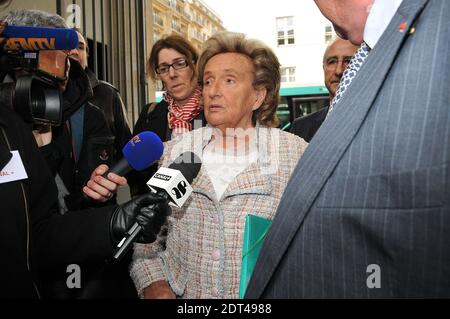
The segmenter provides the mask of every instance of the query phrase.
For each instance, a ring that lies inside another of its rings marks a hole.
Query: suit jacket
[[[324,121],[328,113],[329,107],[325,107],[315,112],[305,116],[295,119],[292,125],[291,129],[291,133],[296,135],[302,138],[309,143],[316,133]]]
[[[405,0],[337,106],[323,124],[302,157],[287,187],[272,226],[265,241],[246,294],[247,298],[311,298],[450,297],[450,168],[450,90],[450,2],[439,0]]]
[[[272,219],[275,213],[285,187],[297,162],[307,145],[303,140],[289,133],[260,127],[258,137],[258,161],[251,164],[231,182],[222,197],[218,199],[207,170],[202,166],[198,176],[192,183],[193,193],[181,209],[173,208],[172,213],[168,219],[168,235],[149,245],[135,244],[131,274],[138,292],[142,297],[144,289],[152,283],[161,280],[168,281],[173,291],[183,298],[239,298],[239,285],[245,218],[248,213]],[[202,159],[203,147],[211,141],[211,128],[207,127],[184,134],[183,138],[166,143],[161,165],[167,167],[182,153],[189,150],[195,152]]]

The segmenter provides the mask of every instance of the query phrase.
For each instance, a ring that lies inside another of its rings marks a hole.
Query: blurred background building
[[[161,35],[175,33],[182,36],[188,40],[200,51],[203,43],[212,35],[219,31],[224,30],[224,28],[218,14],[216,13],[203,2],[199,0],[152,0],[153,18],[153,40],[156,41],[163,36]]]

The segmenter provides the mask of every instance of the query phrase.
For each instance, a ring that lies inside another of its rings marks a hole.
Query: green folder
[[[246,219],[243,244],[242,249],[242,262],[240,282],[240,291],[239,296],[241,299],[244,297],[247,286],[250,279],[257,260],[265,238],[268,231],[271,225],[272,221],[268,219],[254,215],[248,213]]]

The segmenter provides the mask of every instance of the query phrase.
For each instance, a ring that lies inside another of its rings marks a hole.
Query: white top
[[[203,153],[202,164],[205,168],[211,180],[218,200],[221,198],[231,182],[251,164],[257,161],[258,154],[256,148],[246,153],[241,153],[233,151],[231,152],[220,149],[220,150],[214,148],[213,143],[211,143],[205,148]]]
[[[380,38],[388,26],[393,17],[397,11],[403,0],[375,0],[372,6],[365,26],[364,35],[364,41],[371,49],[374,48]]]

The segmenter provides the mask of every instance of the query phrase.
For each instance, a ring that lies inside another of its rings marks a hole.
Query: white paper
[[[2,184],[22,180],[27,179],[28,177],[19,153],[18,151],[11,151],[13,156],[9,163],[0,171],[0,184]]]

